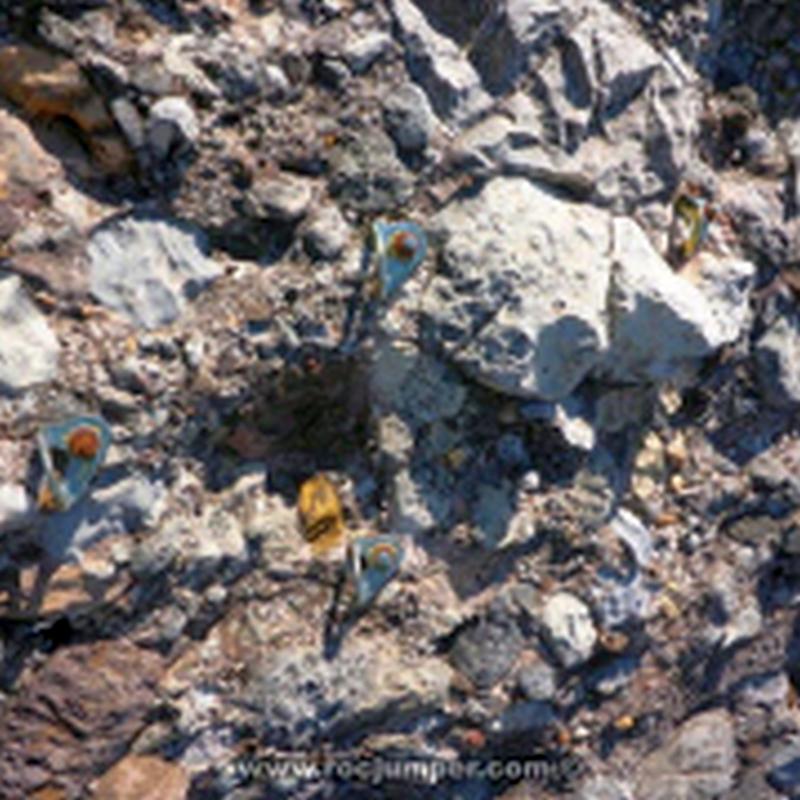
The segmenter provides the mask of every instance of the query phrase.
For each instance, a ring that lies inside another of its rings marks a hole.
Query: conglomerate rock
[[[600,0],[171,0],[0,2],[0,687],[0,796],[6,798],[224,800],[331,798],[767,798],[797,795],[798,775],[800,437],[797,433],[800,49],[794,3]],[[114,440],[84,496],[65,512],[51,511],[40,480],[89,458],[84,437],[40,463],[37,435],[43,426],[100,413]],[[298,514],[299,490],[314,476],[329,489],[326,500]],[[363,586],[381,587],[365,605]]]

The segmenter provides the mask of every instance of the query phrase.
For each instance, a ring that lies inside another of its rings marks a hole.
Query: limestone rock
[[[106,486],[98,486],[66,512],[49,516],[41,527],[41,545],[53,563],[80,557],[82,553],[103,539],[120,534],[130,534],[153,526],[163,511],[164,503],[164,489],[160,483],[152,482],[142,475],[133,475]]]
[[[435,125],[435,118],[426,94],[415,84],[407,83],[391,90],[383,100],[385,126],[399,148],[408,151],[425,150]]]
[[[514,514],[514,497],[513,486],[507,481],[498,486],[487,484],[481,487],[475,500],[472,514],[474,522],[474,535],[481,544],[488,549],[494,549],[502,544],[508,532],[510,521]]]
[[[682,365],[708,356],[730,339],[731,329],[719,321],[700,290],[673,272],[655,250],[642,229],[630,219],[620,218],[614,222],[614,258],[610,315],[611,341],[609,352],[601,372],[621,381],[656,382],[670,376]]]
[[[357,75],[365,73],[379,60],[384,57],[391,47],[392,41],[389,35],[380,31],[376,31],[357,37],[347,43],[343,53],[345,59],[353,73]]]
[[[750,298],[756,275],[756,265],[750,261],[729,257],[721,257],[708,252],[700,252],[694,257],[691,270],[686,277],[697,286],[705,298],[727,342],[734,342],[748,326],[751,317]]]
[[[664,58],[626,18],[604,7],[601,11],[590,2],[571,3],[557,0],[533,4],[522,0],[487,5],[468,36],[468,64],[478,72],[482,86],[494,96],[504,97],[504,112],[473,127],[492,126],[494,138],[490,158],[493,168],[516,174],[526,174],[588,193],[601,204],[627,208],[658,192],[671,192],[690,159],[700,98],[690,79],[691,71],[675,52]],[[534,101],[525,90],[514,90],[530,72],[536,73],[537,87]],[[462,13],[454,23],[444,13],[434,19],[439,28],[464,26],[469,15]]]
[[[417,346],[384,339],[377,344],[370,375],[370,391],[375,403],[397,414],[413,429],[432,422],[457,416],[466,401],[466,389],[455,371],[443,363],[420,351]]]
[[[179,317],[188,299],[194,296],[222,273],[221,267],[207,257],[207,241],[200,230],[186,223],[166,219],[129,217],[115,220],[98,228],[91,237],[88,249],[90,268],[91,291],[103,304],[117,311],[138,327],[153,328],[170,323]]]
[[[610,230],[607,216],[599,210],[563,201],[520,178],[498,178],[491,181],[479,195],[449,206],[433,220],[432,227],[445,236],[442,277],[435,278],[426,296],[424,309],[444,350],[467,374],[498,391],[521,397],[555,399],[567,396],[600,361],[607,344],[605,310],[609,279]]]
[[[581,785],[576,795],[575,800],[635,800],[630,787],[610,777],[603,775],[598,775],[590,778]]]
[[[481,86],[480,76],[464,55],[456,43],[430,25],[421,9],[410,0],[393,0],[391,5],[400,33],[400,38],[405,50],[407,64],[412,77],[423,86],[436,113],[457,123],[464,123],[489,105],[491,99]]]
[[[295,222],[305,216],[311,203],[313,194],[312,187],[307,180],[283,174],[280,178],[258,181],[248,193],[246,204],[248,212],[254,217],[277,220],[287,222]]]
[[[24,527],[30,522],[34,514],[34,504],[22,485],[0,483],[0,533]]]
[[[164,159],[171,154],[179,154],[188,150],[194,145],[199,134],[199,125],[193,108],[184,97],[163,97],[155,103],[150,111],[147,128],[147,141],[157,158]]]
[[[484,690],[491,688],[507,675],[520,655],[522,644],[521,635],[514,620],[506,619],[494,614],[490,614],[476,623],[465,628],[459,635],[450,654],[451,661],[454,667],[467,677],[476,688]]]
[[[60,346],[46,319],[26,294],[19,277],[10,275],[0,278],[0,324],[3,334],[0,338],[0,393],[16,393],[32,385],[51,380],[57,376]]]
[[[371,212],[392,210],[402,206],[409,201],[413,193],[412,176],[398,159],[393,142],[381,129],[365,128],[344,137],[331,154],[331,173],[330,187],[332,195],[340,200],[344,206]]]
[[[224,698],[235,697],[235,705],[245,713],[244,721],[259,728],[266,743],[296,749],[334,735],[366,736],[372,728],[412,721],[438,712],[446,699],[452,672],[443,660],[428,656],[407,657],[391,637],[347,639],[335,658],[326,657],[317,643],[309,644],[303,631],[308,623],[323,625],[325,609],[320,593],[294,585],[290,596],[278,600],[240,604],[212,628],[205,640],[182,655],[165,676],[163,687],[172,697],[181,715],[180,726],[185,732],[198,733],[218,724],[215,718]],[[222,665],[246,671],[246,680],[235,687],[224,679]]]
[[[675,732],[664,746],[646,758],[640,767],[635,795],[653,800],[702,800],[726,796],[732,787],[737,763],[733,724],[727,710],[713,710],[693,716]]]
[[[279,741],[285,734],[294,746],[325,729],[358,733],[368,726],[404,718],[411,719],[438,709],[445,698],[451,675],[449,668],[438,659],[424,659],[415,664],[404,665],[395,648],[385,641],[370,647],[355,647],[341,659],[326,662],[318,651],[277,652],[252,685],[251,690],[262,701],[268,728]],[[308,690],[296,692],[296,675],[303,673],[302,685]],[[309,727],[309,720],[317,720]]]
[[[543,661],[539,661],[524,665],[517,674],[517,685],[521,694],[529,700],[552,700],[556,693],[556,670]]]
[[[444,524],[448,520],[450,509],[450,498],[435,485],[427,474],[417,474],[409,469],[401,469],[393,476],[390,513],[392,529],[402,533],[417,534],[430,530]]]
[[[309,222],[304,234],[304,244],[306,249],[312,257],[327,261],[334,260],[340,256],[346,246],[350,233],[350,228],[338,208],[334,205],[325,206],[314,213]]]
[[[566,136],[584,137],[589,122],[596,113],[609,120],[620,114],[645,88],[656,71],[663,68],[663,59],[621,16],[597,9],[589,4],[550,3],[550,8],[533,7],[529,10],[523,10],[526,4],[518,2],[514,8],[517,17],[510,16],[511,27],[516,28],[520,50],[536,50],[554,34],[554,18],[558,18],[568,25],[571,17],[573,23],[565,37],[558,39],[539,71],[547,88],[546,102],[559,118]],[[523,13],[527,17],[521,25]]]
[[[684,374],[721,346],[737,339],[748,318],[747,301],[754,271],[748,262],[728,262],[727,285],[724,277],[706,276],[697,285],[672,271],[637,223],[628,218],[615,218],[596,208],[563,200],[522,179],[501,177],[491,180],[479,194],[452,203],[434,218],[431,228],[442,242],[442,266],[422,302],[426,332],[449,358],[473,378],[496,391],[522,398],[560,400],[570,394],[589,373],[615,382],[649,384]]]

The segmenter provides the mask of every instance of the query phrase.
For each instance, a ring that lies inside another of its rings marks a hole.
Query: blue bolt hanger
[[[350,544],[348,568],[356,591],[354,606],[356,610],[364,609],[376,598],[379,593],[398,573],[404,557],[404,548],[399,536],[383,534],[360,537]]]
[[[383,302],[390,300],[413,274],[427,256],[427,237],[421,226],[411,221],[388,222],[376,219],[372,227],[374,242],[378,263],[378,274],[380,298]]]
[[[378,316],[394,298],[402,286],[413,274],[427,255],[427,237],[421,226],[411,221],[396,221],[376,220],[371,227],[371,246],[364,247],[361,264],[361,279],[367,290],[353,297],[347,311],[340,347],[344,353],[352,353],[373,333]]]
[[[48,510],[66,511],[84,494],[105,458],[111,439],[111,432],[106,422],[100,416],[78,416],[62,422],[43,427],[38,436],[38,447],[44,470],[44,474],[39,493],[39,505]]]

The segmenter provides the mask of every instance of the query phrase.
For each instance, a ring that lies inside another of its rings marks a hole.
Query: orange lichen
[[[464,745],[473,750],[478,750],[484,747],[486,743],[486,736],[479,728],[471,728],[464,732],[463,737]]]
[[[632,730],[636,724],[636,719],[631,715],[627,714],[621,716],[614,721],[614,728],[621,733],[626,733]]]
[[[393,545],[384,542],[376,544],[370,549],[367,555],[367,560],[369,568],[385,569],[389,568],[397,560],[397,550]]]
[[[559,746],[566,748],[571,746],[573,742],[573,737],[571,731],[567,728],[563,726],[558,726],[556,733],[556,741]]]
[[[69,436],[67,444],[70,454],[78,458],[90,459],[96,456],[100,449],[101,443],[101,439],[97,430],[88,426],[84,426],[77,429]]]
[[[391,256],[399,260],[406,261],[411,259],[414,255],[418,247],[417,237],[412,233],[408,231],[399,231],[391,236],[388,249]]]

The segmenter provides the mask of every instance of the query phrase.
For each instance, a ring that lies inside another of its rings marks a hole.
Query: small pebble
[[[378,31],[372,31],[348,43],[344,53],[344,57],[353,73],[357,75],[365,73],[380,59],[386,55],[392,45],[392,38],[388,34]]]
[[[408,83],[396,88],[384,98],[384,124],[388,132],[400,150],[413,151],[425,150],[435,127],[435,117],[425,92],[415,84]]]
[[[286,222],[295,222],[305,216],[311,203],[313,195],[312,186],[307,180],[284,174],[279,178],[263,180],[256,183],[250,190],[245,199],[245,206],[248,213],[257,218],[273,219]]]
[[[556,689],[556,677],[555,670],[547,664],[541,662],[531,665],[527,665],[520,669],[517,678],[517,685],[521,694],[530,700],[549,700],[554,697]]]
[[[325,207],[314,213],[304,234],[304,246],[310,257],[325,261],[333,261],[341,255],[347,243],[350,233],[350,228],[339,210],[335,205]]]
[[[546,631],[548,642],[563,665],[568,668],[574,667],[587,660],[592,654],[597,638],[597,633],[588,606],[581,600],[568,592],[558,592],[546,602],[542,615],[542,622]]]

